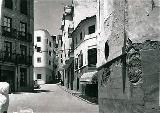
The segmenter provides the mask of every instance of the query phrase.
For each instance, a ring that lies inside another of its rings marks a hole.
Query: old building
[[[5,81],[9,83],[11,88],[11,91],[25,91],[32,90],[33,88],[33,67],[32,63],[33,47],[33,32],[34,30],[33,25],[34,27],[33,18],[33,0],[0,0],[0,23],[1,25],[0,30],[1,34],[0,43],[0,79],[1,81]]]
[[[99,103],[100,113],[108,113],[112,112],[117,113],[153,113],[158,113],[159,99],[159,68],[160,62],[159,58],[160,54],[159,46],[160,34],[160,29],[159,12],[160,10],[158,0],[102,0],[98,0],[98,5],[97,22],[98,34],[97,43],[98,63],[97,61],[98,72],[97,74],[99,78],[98,85],[99,83]]]
[[[52,73],[53,75],[53,58],[55,54],[54,49],[53,43],[53,39],[52,38],[47,30],[39,29],[41,30],[36,30],[34,33],[34,80],[37,80],[38,82],[38,84],[43,84],[51,82],[53,78]]]
[[[73,71],[73,59],[72,42],[71,33],[73,30],[73,7],[71,6],[65,6],[64,9],[64,13],[62,19],[62,23],[61,27],[62,33],[61,45],[61,49],[59,53],[60,56],[59,57],[62,65],[61,69],[62,68],[60,73],[62,74],[62,80],[64,84],[67,88],[73,89],[73,74],[74,76]]]
[[[85,94],[87,94],[91,96],[97,96],[97,89],[98,91],[97,83],[94,83],[93,78],[95,73],[96,73],[97,55],[97,34],[96,29],[97,25],[96,24],[96,17],[95,15],[91,17],[89,17],[81,21],[75,29],[72,34],[72,36],[74,44],[74,59],[75,63],[74,74],[74,89],[80,91]]]

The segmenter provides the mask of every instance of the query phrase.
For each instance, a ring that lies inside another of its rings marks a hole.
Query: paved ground
[[[10,100],[9,113],[13,113],[14,112],[19,111],[19,109],[24,109],[29,108],[33,110],[34,112],[35,113],[98,113],[98,105],[96,105],[90,104],[68,93],[55,84],[49,84],[47,85],[43,85],[39,92],[38,90],[37,93],[24,93],[14,94],[10,94]]]

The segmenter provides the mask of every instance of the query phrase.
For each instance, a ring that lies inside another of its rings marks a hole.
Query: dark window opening
[[[37,59],[37,63],[41,63],[41,57],[38,57]]]
[[[49,51],[49,56],[51,56],[51,51]]]
[[[89,49],[88,52],[88,66],[91,67],[95,67],[97,62],[97,49],[95,48],[91,49]]]
[[[27,5],[27,0],[20,0],[20,9],[21,13],[25,14],[26,16],[28,12],[27,11],[28,3]]]
[[[83,55],[82,51],[81,51],[78,57],[79,61],[79,68],[83,66]]]
[[[27,53],[27,47],[23,45],[20,45],[21,55],[25,56]]]
[[[89,26],[88,30],[89,32],[89,34],[95,33],[95,25],[91,25],[93,26]]]
[[[37,47],[37,52],[41,52],[41,47]]]
[[[107,41],[105,44],[105,58],[107,61],[109,54],[109,46]]]
[[[41,79],[42,78],[41,74],[37,74],[37,79]]]
[[[51,47],[51,42],[49,42],[49,46]]]
[[[41,37],[39,35],[37,38],[37,42],[41,42]]]
[[[78,69],[78,58],[75,58],[75,69]]]
[[[49,59],[49,65],[51,65],[51,61]]]
[[[5,0],[5,7],[11,9],[13,9],[13,1],[11,0]]]
[[[82,40],[82,31],[80,34],[80,40]]]

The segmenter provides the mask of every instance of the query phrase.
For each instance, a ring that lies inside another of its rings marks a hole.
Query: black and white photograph
[[[0,0],[0,113],[160,113],[160,0]]]

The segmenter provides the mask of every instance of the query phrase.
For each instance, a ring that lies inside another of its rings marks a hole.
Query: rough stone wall
[[[139,42],[144,42],[146,40],[150,40],[159,41],[160,39],[160,14],[159,16],[160,8],[160,1],[158,0],[127,0],[126,3],[126,21],[126,27],[127,35],[129,39],[136,43]]]
[[[160,55],[160,42],[156,41],[145,41],[147,42],[139,43],[135,43],[129,44],[131,45],[127,47],[127,53],[126,57],[120,57],[111,62],[110,62],[100,70],[99,70],[98,74],[99,78],[99,101],[100,113],[158,113],[160,112],[159,105],[159,73],[160,59],[159,61]]]

